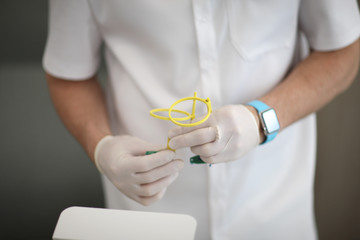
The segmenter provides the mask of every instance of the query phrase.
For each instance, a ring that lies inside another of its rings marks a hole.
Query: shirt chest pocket
[[[231,42],[244,60],[252,60],[262,56],[273,51],[291,47],[296,35],[299,0],[226,0]]]

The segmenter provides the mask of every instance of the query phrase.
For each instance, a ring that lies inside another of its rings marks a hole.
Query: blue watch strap
[[[254,100],[246,104],[252,106],[259,112],[259,113],[264,111],[270,108],[270,107],[261,101],[257,100]]]
[[[264,144],[268,142],[269,142],[275,138],[278,132],[277,130],[276,132],[266,135],[265,134],[265,139],[263,143],[260,144]]]
[[[260,114],[266,110],[271,109],[271,107],[270,107],[261,101],[257,100],[254,100],[246,104],[249,105],[253,107],[258,111],[259,115],[260,118],[262,118],[262,116],[260,116]],[[276,131],[272,133],[267,135],[264,132],[265,136],[265,140],[260,144],[264,144],[268,142],[269,142],[275,138],[278,132],[279,131]]]

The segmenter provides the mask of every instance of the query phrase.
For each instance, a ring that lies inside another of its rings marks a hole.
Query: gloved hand
[[[177,177],[184,164],[182,160],[174,160],[175,154],[173,151],[167,150],[160,151],[154,154],[149,155],[145,155],[145,152],[151,150],[160,150],[159,146],[151,144],[132,136],[125,135],[119,136],[107,136],[100,140],[95,149],[94,157],[97,168],[124,194],[135,201],[145,206],[149,205],[161,199],[167,188]]]
[[[231,161],[238,159],[244,155],[259,144],[260,139],[259,132],[259,128],[255,116],[250,111],[247,106],[241,105],[227,105],[216,110],[212,113],[208,120],[198,126],[190,127],[176,127],[168,131],[168,136],[170,139],[169,146],[173,149],[191,147],[191,151],[195,154],[200,156],[203,161],[212,164]]]

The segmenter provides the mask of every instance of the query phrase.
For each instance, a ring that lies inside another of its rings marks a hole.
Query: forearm
[[[96,145],[100,139],[106,135],[110,134],[110,128],[108,122],[107,113],[102,89],[95,77],[82,81],[70,81],[59,79],[47,74],[46,76],[50,94],[56,110],[64,124],[83,147],[93,162],[94,152]]]
[[[359,41],[345,48],[336,51],[328,52],[312,52],[309,57],[302,62],[274,89],[260,99],[276,110],[280,124],[282,129],[313,112],[318,110],[339,94],[347,89],[351,84],[359,68]]]

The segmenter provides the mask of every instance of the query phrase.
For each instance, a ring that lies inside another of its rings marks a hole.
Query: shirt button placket
[[[210,3],[208,0],[193,0],[193,9],[194,13],[195,25],[198,47],[198,52],[200,68],[200,74],[202,82],[202,86],[204,93],[209,95],[213,104],[217,106],[221,99],[220,95],[220,87],[218,78],[217,73],[217,57],[216,42],[214,26],[213,26],[210,8],[211,1]]]
[[[220,91],[220,81],[218,80],[217,61],[217,56],[215,30],[212,21],[210,7],[211,2],[207,0],[193,0],[193,6],[195,25],[198,47],[198,51],[200,70],[200,74],[202,82],[202,88],[207,97],[211,97],[212,104],[214,110],[220,103],[221,96]],[[223,184],[216,181],[223,178],[221,168],[217,169],[214,168],[209,170],[209,199],[211,232],[216,235],[222,221],[225,210],[226,203],[226,199],[223,193],[224,191],[221,186]]]

